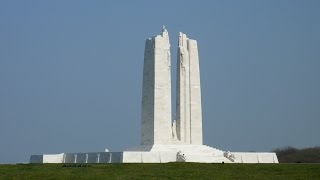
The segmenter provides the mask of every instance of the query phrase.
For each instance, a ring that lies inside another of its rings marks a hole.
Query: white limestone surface
[[[178,162],[177,154],[179,153],[184,155],[186,159],[185,162],[213,163],[230,162],[230,160],[223,156],[223,151],[208,146],[202,145],[146,145],[142,145],[132,148],[130,148],[123,152],[123,156],[128,158],[122,160],[124,163],[131,162],[140,163],[147,162],[151,163],[151,162],[155,163]],[[141,155],[141,160],[135,157],[131,159],[130,158],[132,154],[140,157]],[[130,153],[130,156],[125,155]]]
[[[43,157],[43,163],[63,163],[64,155],[64,153],[59,153],[61,154],[44,154]]]
[[[179,37],[178,49],[177,72],[177,102],[176,106],[177,112],[176,123],[177,127],[176,128],[177,132],[178,140],[186,144],[196,144],[200,145],[203,144],[202,135],[202,119],[201,96],[200,75],[199,62],[198,49],[196,40],[189,39],[186,35],[180,32]]]
[[[147,145],[150,144],[160,144],[167,143],[171,142],[172,138],[171,125],[171,68],[170,49],[169,36],[167,31],[164,27],[160,35],[150,38],[146,40],[145,49],[144,62],[143,77],[142,100],[141,130],[141,144]]]
[[[234,162],[237,163],[279,163],[278,160],[276,153],[270,152],[234,152],[231,154],[234,154],[235,158]]]
[[[142,159],[141,163],[161,163],[160,153],[156,152],[142,152],[141,155],[142,155]]]
[[[52,154],[36,155],[32,155],[30,159],[30,163],[159,163],[178,162],[178,153],[182,154],[185,158],[185,162],[210,163],[279,163],[275,153],[262,152],[264,153],[254,152],[230,152],[235,158],[231,160],[227,158],[223,155],[224,152],[220,150],[206,146],[175,146],[163,146],[159,145],[156,147],[152,148],[152,151],[135,151],[113,152],[84,153],[70,153]],[[146,147],[140,147],[141,150]]]

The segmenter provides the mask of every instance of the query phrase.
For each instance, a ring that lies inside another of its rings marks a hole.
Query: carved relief
[[[234,154],[230,153],[230,151],[226,151],[225,153],[224,151],[224,157],[228,158],[230,161],[234,162],[235,158]]]
[[[180,150],[177,154],[177,158],[176,156],[177,160],[177,162],[186,162],[186,158],[185,154],[183,154]]]

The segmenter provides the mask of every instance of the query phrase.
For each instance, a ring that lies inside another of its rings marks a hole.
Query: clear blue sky
[[[232,1],[228,0],[214,1],[100,1],[60,0],[54,1],[32,0],[28,1],[0,0],[0,163],[28,161],[30,154],[70,152],[102,151],[106,148],[112,151],[118,151],[139,144],[143,56],[145,39],[160,33],[162,25],[166,25],[170,34],[172,51],[172,65],[176,60],[177,35],[181,30],[190,37],[198,40],[202,86],[204,143],[219,149],[234,151],[269,151],[275,148],[289,145],[297,147],[319,146],[320,131],[320,0],[269,0],[262,1],[252,0]],[[173,69],[173,80],[176,73]]]

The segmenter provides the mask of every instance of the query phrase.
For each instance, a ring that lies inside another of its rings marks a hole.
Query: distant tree
[[[277,155],[278,159],[280,163],[320,163],[320,147],[311,147],[307,148],[299,149],[289,146],[281,148],[278,148],[273,150]]]

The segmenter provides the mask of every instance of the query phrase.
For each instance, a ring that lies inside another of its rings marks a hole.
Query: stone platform
[[[237,153],[226,152],[209,146],[203,145],[141,145],[136,147],[128,149],[123,152],[123,157],[122,162],[127,163],[155,163],[178,162],[187,162],[210,163],[278,163],[277,157],[275,153],[265,152],[261,152],[257,153],[253,152],[235,152]]]
[[[275,153],[261,152],[257,153],[253,152],[234,152],[234,153],[222,151],[205,145],[141,145],[136,147],[128,149],[122,152],[106,152],[84,153],[66,153],[56,154],[34,155],[30,157],[30,163],[157,163],[180,162],[214,163],[279,163]]]
[[[211,163],[232,162],[228,158],[224,157],[224,152],[220,150],[204,145],[141,145],[136,147],[127,149],[123,153],[123,162],[134,163],[134,162],[141,163],[147,162],[154,163],[179,162],[192,162]],[[133,158],[135,157],[142,157],[140,158]]]

